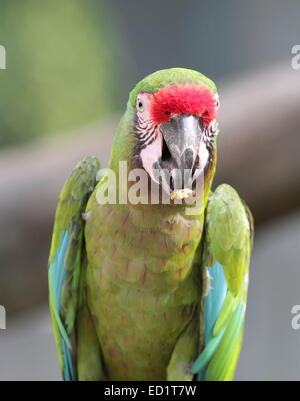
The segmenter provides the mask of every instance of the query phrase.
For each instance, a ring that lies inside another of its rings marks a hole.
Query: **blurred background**
[[[177,66],[199,70],[217,82],[221,99],[218,171],[215,184],[226,181],[236,188],[252,209],[256,225],[255,245],[252,258],[247,321],[244,344],[236,376],[236,380],[300,380],[300,332],[291,328],[291,307],[300,303],[300,272],[298,254],[300,239],[300,112],[300,71],[292,68],[292,47],[300,43],[300,4],[298,0],[209,1],[193,0],[152,0],[78,0],[26,0],[0,0],[0,44],[6,48],[6,69],[0,70],[0,304],[6,307],[6,330],[0,330],[0,380],[54,380],[60,378],[47,308],[47,262],[54,212],[59,191],[67,175],[78,160],[88,154],[96,154],[104,167],[107,161],[113,134],[121,114],[124,110],[129,92],[137,81],[155,70]]]

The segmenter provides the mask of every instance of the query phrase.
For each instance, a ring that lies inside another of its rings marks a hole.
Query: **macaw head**
[[[118,144],[128,152],[128,145],[132,168],[143,168],[153,180],[161,185],[165,190],[178,191],[193,187],[193,183],[201,173],[211,181],[215,167],[215,139],[218,129],[216,114],[219,104],[218,95],[214,83],[199,72],[180,68],[174,68],[158,71],[148,76],[138,83],[130,94],[126,114],[120,126],[127,125],[127,129],[122,131],[121,138],[118,138]]]

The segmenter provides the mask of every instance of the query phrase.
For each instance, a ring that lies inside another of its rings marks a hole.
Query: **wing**
[[[78,298],[79,278],[83,256],[84,240],[83,232],[84,220],[82,215],[85,210],[87,201],[96,183],[96,174],[100,167],[99,162],[95,157],[87,157],[80,162],[75,168],[66,182],[60,194],[59,200],[56,212],[49,261],[49,299],[51,316],[60,365],[63,375],[64,380],[76,380],[77,375],[76,371],[75,350],[76,347],[72,339],[77,309]]]
[[[203,296],[201,312],[202,331],[201,335],[202,351],[192,367],[192,372],[198,375],[199,380],[211,381],[224,381],[233,379],[242,341],[247,296],[249,267],[253,230],[253,221],[249,210],[240,199],[236,191],[228,185],[223,184],[217,188],[215,192],[210,198],[206,211],[205,234],[202,257],[203,275]]]

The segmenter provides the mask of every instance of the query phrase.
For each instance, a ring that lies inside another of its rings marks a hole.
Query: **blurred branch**
[[[300,77],[299,72],[292,69],[289,63],[285,65],[263,71],[228,84],[220,90],[221,103],[220,118],[221,132],[218,139],[218,163],[216,183],[227,182],[234,186],[247,202],[254,214],[255,222],[259,223],[287,212],[300,206],[300,160],[299,156],[300,138],[300,115],[299,111],[300,99],[299,81]]]
[[[300,190],[300,160],[298,156],[300,139],[299,135],[300,123],[299,103],[300,105],[299,73],[287,68],[270,69],[229,83],[220,88],[221,105],[220,118],[221,132],[218,139],[218,166],[216,182],[228,182],[236,188],[252,209],[257,223],[286,212],[291,209],[299,206]],[[93,154],[99,155],[102,165],[106,164],[117,122],[114,120],[108,123],[82,129],[62,139],[40,142],[29,147],[7,151],[0,155],[1,187],[0,211],[1,215],[0,226],[1,237],[0,248],[1,261],[0,270],[0,303],[6,306],[8,314],[26,307],[45,299],[47,292],[47,260],[55,207],[59,191],[71,169],[84,155]]]

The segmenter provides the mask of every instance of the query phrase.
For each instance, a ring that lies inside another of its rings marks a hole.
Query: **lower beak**
[[[183,114],[173,117],[170,121],[160,124],[159,129],[163,137],[163,143],[162,156],[153,167],[159,170],[162,181],[163,187],[169,186],[172,190],[188,189],[192,189],[192,186],[199,156],[199,148],[202,135],[202,131],[201,124],[198,117],[191,115],[186,115]],[[169,178],[170,185],[166,182]],[[166,177],[167,174],[171,177]]]

